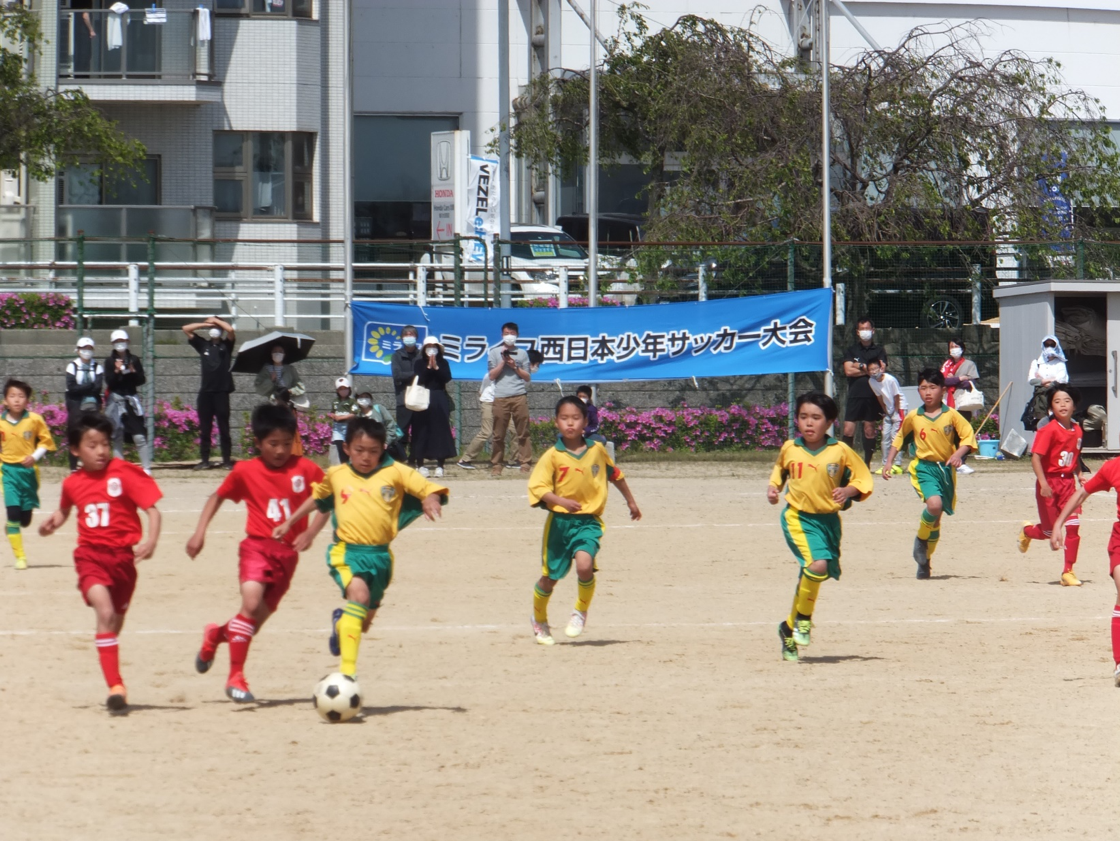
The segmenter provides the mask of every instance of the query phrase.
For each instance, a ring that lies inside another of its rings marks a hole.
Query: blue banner
[[[487,351],[500,342],[501,324],[511,321],[519,324],[519,348],[539,351],[545,359],[535,378],[590,383],[822,371],[830,368],[831,289],[821,289],[714,301],[643,306],[553,309],[539,308],[496,309],[418,306],[353,302],[355,374],[389,377],[391,356],[401,345],[400,329],[409,324],[416,325],[421,343],[428,334],[439,338],[456,379],[480,379],[488,372]]]

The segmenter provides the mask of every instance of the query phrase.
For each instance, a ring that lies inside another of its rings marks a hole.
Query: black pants
[[[347,464],[349,461],[349,457],[344,448],[344,442],[338,441],[334,442],[338,456],[340,464]]]
[[[200,392],[198,396],[197,410],[200,428],[200,461],[209,461],[211,452],[211,440],[213,425],[216,418],[219,432],[219,443],[223,462],[231,461],[232,443],[230,433],[230,396],[228,392]]]

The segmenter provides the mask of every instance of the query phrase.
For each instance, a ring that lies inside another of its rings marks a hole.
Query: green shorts
[[[370,592],[370,600],[369,607],[375,609],[379,607],[385,591],[391,582],[393,566],[393,556],[388,545],[362,545],[337,542],[329,545],[326,558],[330,573],[345,597],[347,588],[353,578],[357,577],[366,582]]]
[[[951,516],[954,512],[956,497],[956,470],[948,464],[915,459],[909,465],[910,481],[923,502],[935,495],[941,498],[944,513]]]
[[[39,485],[39,472],[38,467],[26,467],[22,465],[4,463],[0,469],[2,475],[4,502],[5,508],[16,507],[23,511],[38,509],[40,505],[38,493]]]
[[[599,550],[604,528],[602,521],[598,516],[585,514],[567,514],[550,512],[546,521],[542,542],[542,575],[556,581],[563,579],[569,573],[576,551],[586,551],[594,560]],[[598,566],[593,566],[596,572]]]
[[[842,533],[841,519],[838,513],[815,514],[801,512],[787,505],[781,516],[782,529],[788,545],[802,568],[814,561],[826,560],[829,577],[839,580],[841,574],[840,559],[840,545]]]

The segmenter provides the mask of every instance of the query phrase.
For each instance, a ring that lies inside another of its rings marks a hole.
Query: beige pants
[[[523,468],[529,466],[532,460],[532,450],[530,441],[528,400],[526,394],[513,397],[496,398],[493,405],[494,426],[493,430],[491,463],[493,468],[500,470],[504,465],[506,433],[511,421],[514,425],[517,447],[517,459]]]
[[[485,446],[490,440],[493,430],[493,402],[480,402],[481,418],[481,426],[479,431],[470,442],[461,460],[469,463],[479,456]]]

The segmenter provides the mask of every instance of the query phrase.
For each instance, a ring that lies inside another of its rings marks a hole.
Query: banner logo
[[[363,361],[390,365],[392,353],[403,346],[401,334],[405,324],[385,323],[371,321],[366,323],[363,332],[363,351],[361,357]],[[422,343],[424,336],[422,332],[417,341]]]

